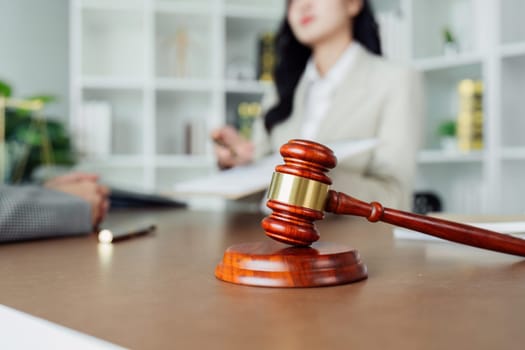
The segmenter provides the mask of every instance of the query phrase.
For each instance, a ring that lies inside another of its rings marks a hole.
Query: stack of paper
[[[502,222],[480,223],[466,223],[469,225],[497,232],[514,236],[525,239],[525,221],[513,221],[511,222]],[[394,237],[400,239],[424,240],[431,241],[435,241],[450,242],[443,239],[432,236],[415,231],[403,228],[396,227],[393,229]]]
[[[278,154],[274,154],[263,159],[253,164],[226,170],[210,176],[176,184],[174,188],[176,195],[200,194],[203,195],[214,195],[229,199],[238,199],[264,190],[269,186],[275,166],[283,163],[282,157]],[[363,140],[326,145],[334,151],[334,153],[339,160],[347,158],[373,149],[378,143],[376,139],[365,139]]]

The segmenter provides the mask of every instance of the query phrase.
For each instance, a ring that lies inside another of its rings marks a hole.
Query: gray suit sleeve
[[[72,195],[36,186],[0,186],[0,242],[15,241],[51,237],[84,234],[92,231],[91,218],[91,209],[89,203]]]

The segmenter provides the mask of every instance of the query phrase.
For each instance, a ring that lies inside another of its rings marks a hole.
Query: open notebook
[[[278,154],[273,154],[260,160],[256,163],[219,172],[209,176],[176,184],[173,189],[176,195],[214,195],[229,199],[238,199],[264,190],[269,186],[275,166],[283,163],[282,157]],[[377,139],[365,139],[354,141],[344,142],[326,145],[334,151],[334,153],[339,160],[351,157],[371,150],[376,147],[378,143]]]

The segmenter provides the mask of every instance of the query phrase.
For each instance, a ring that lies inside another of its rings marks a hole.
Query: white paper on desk
[[[525,239],[525,221],[513,221],[511,222],[502,222],[480,223],[466,223],[469,225],[493,231]],[[394,227],[393,232],[395,238],[402,239],[433,241],[449,242],[449,241],[436,237],[425,234],[415,231],[403,228],[398,227]]]
[[[275,166],[283,163],[282,158],[279,154],[274,154],[264,158],[253,164],[239,167],[223,171],[213,175],[197,179],[176,184],[174,187],[175,194],[194,194],[215,195],[229,199],[238,199],[264,190],[269,186]],[[336,157],[340,160],[372,150],[378,143],[377,139],[366,139],[362,140],[330,144],[326,145],[333,150]]]
[[[96,349],[109,350],[126,349],[121,347],[99,339],[56,324],[51,322],[2,305],[0,305],[0,349],[37,349],[41,350],[52,349],[70,349],[81,350]]]

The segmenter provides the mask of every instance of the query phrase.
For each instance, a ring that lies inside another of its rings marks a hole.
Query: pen
[[[98,239],[100,243],[110,243],[131,238],[137,236],[145,235],[150,233],[156,230],[156,225],[148,225],[150,226],[141,227],[136,229],[128,230],[118,230],[102,229],[98,234]]]
[[[230,153],[233,158],[236,158],[238,155],[236,151],[231,147],[232,146],[227,144],[219,137],[215,138],[213,138],[214,143],[218,145],[219,146],[226,148]]]

